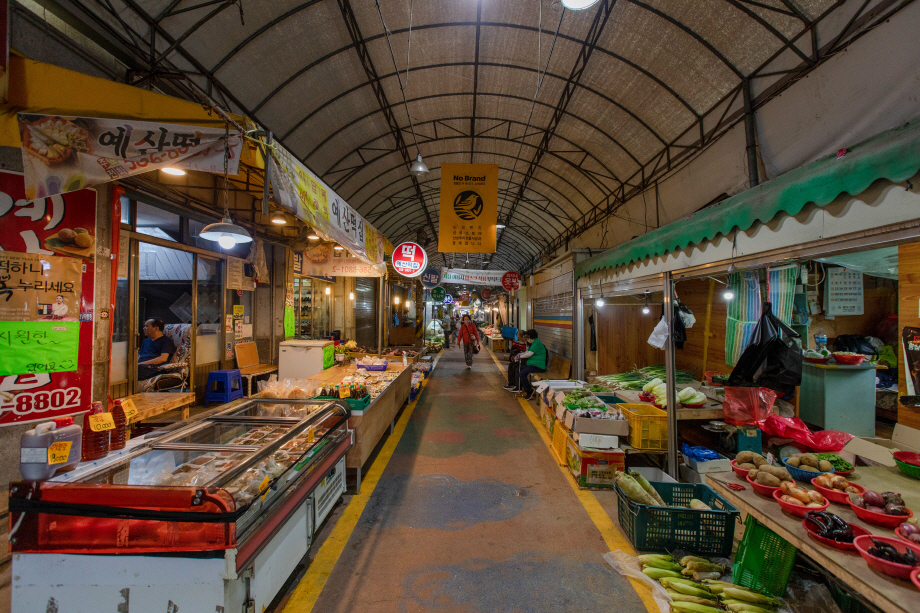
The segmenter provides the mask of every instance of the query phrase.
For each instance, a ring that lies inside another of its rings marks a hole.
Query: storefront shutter
[[[377,305],[378,279],[360,277],[356,279],[355,303],[354,307],[355,317],[355,339],[358,345],[376,349],[377,343]]]

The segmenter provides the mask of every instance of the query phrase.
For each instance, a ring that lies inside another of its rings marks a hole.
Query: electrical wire
[[[414,125],[409,110],[405,92],[405,88],[406,84],[403,83],[396,60],[390,36],[391,32],[386,25],[379,2],[379,0],[375,0],[375,4],[385,35],[400,88],[403,101],[410,127],[417,155],[421,155],[417,140],[416,134],[414,130]],[[408,78],[409,67],[407,62],[407,82]]]

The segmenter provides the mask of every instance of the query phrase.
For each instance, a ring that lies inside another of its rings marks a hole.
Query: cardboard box
[[[687,466],[699,474],[722,472],[727,472],[732,470],[730,460],[722,456],[719,459],[699,462],[688,456],[684,456],[684,460]]]
[[[705,383],[700,384],[699,390],[708,398],[717,402],[724,402],[725,396],[725,391],[723,386],[712,386]]]
[[[556,421],[555,414],[551,411],[546,411],[541,417],[541,421],[546,430],[552,437]]]
[[[629,432],[629,422],[624,419],[619,420],[607,419],[594,419],[587,417],[577,417],[571,412],[566,410],[564,416],[564,422],[567,428],[574,432],[589,434],[598,434],[616,436],[628,436]]]
[[[617,470],[625,470],[625,453],[621,450],[582,450],[570,436],[566,436],[565,461],[580,488],[615,489],[615,475]]]
[[[856,457],[866,465],[895,467],[896,464],[892,456],[893,451],[910,451],[920,453],[920,431],[901,424],[896,424],[893,431],[892,439],[868,438],[853,437],[838,454],[844,459],[852,464],[856,465]]]
[[[619,436],[615,436],[598,434],[581,433],[575,432],[572,437],[581,448],[608,449],[616,449],[619,445]]]
[[[662,482],[677,483],[677,480],[676,480],[659,468],[653,467],[635,467],[628,469],[632,472],[637,472],[651,482]]]

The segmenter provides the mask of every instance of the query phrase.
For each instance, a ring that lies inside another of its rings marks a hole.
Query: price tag
[[[87,415],[89,420],[90,428],[93,432],[99,432],[116,429],[114,419],[111,413],[102,413],[100,414]]]
[[[262,501],[268,495],[269,491],[270,478],[269,476],[265,476],[259,487],[259,491],[262,492],[261,497]]]
[[[121,405],[127,419],[129,421],[136,416],[139,412],[136,406],[132,400],[126,398],[121,401]]]
[[[772,453],[768,453],[766,457],[767,463],[767,464],[772,466],[774,462],[774,457]]]
[[[61,441],[52,444],[47,450],[47,462],[49,465],[60,464],[67,462],[72,445],[72,441]]]
[[[350,388],[348,387],[344,387],[342,388],[341,389],[341,398],[349,398],[351,397]]]
[[[312,443],[313,442],[315,441],[315,429],[314,427],[310,427],[307,431],[308,437],[308,442]]]

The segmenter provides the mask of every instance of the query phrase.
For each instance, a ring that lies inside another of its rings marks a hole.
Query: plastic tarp
[[[603,268],[613,268],[701,244],[720,235],[728,236],[735,227],[745,232],[757,222],[766,223],[780,213],[796,215],[811,201],[820,207],[826,206],[843,193],[857,196],[879,178],[901,183],[920,171],[920,119],[878,135],[850,148],[844,157],[838,159],[836,153],[826,156],[665,226],[577,264],[575,268],[576,279]]]
[[[893,246],[884,248],[817,259],[816,261],[842,267],[860,272],[867,275],[895,280],[898,280],[898,248]]]

